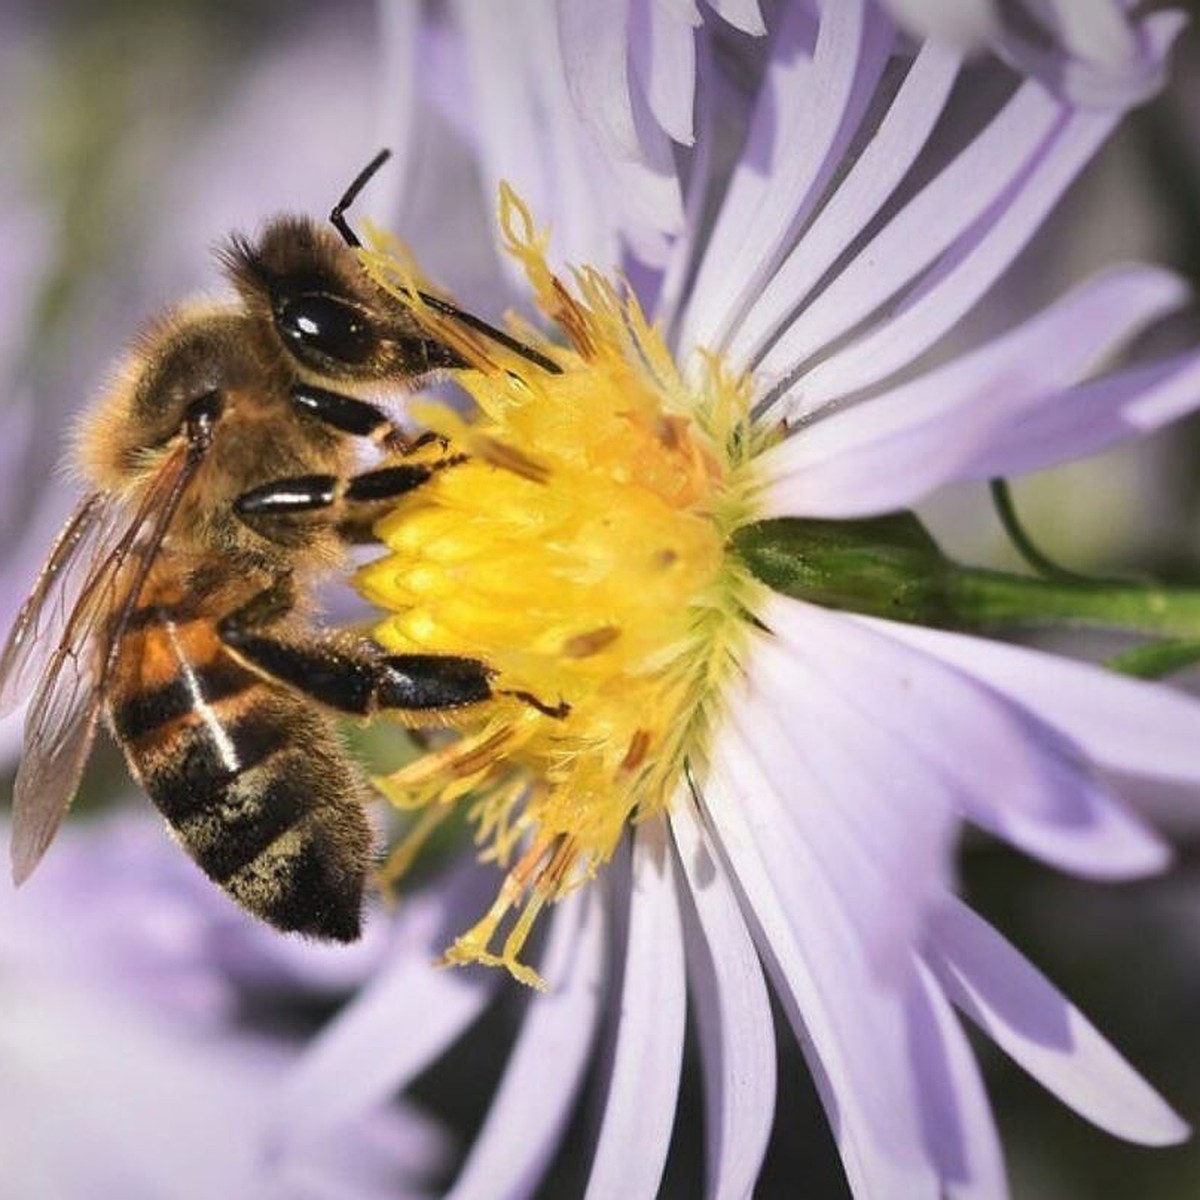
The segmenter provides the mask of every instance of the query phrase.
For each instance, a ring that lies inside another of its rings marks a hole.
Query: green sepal
[[[944,625],[952,618],[945,605],[946,575],[954,569],[916,516],[906,512],[860,521],[834,521],[793,518],[770,519],[737,529],[732,539],[733,549],[753,574],[773,590],[823,606],[921,624]]]

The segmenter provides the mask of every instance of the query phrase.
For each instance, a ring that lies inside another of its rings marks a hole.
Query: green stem
[[[1196,665],[1200,660],[1200,640],[1164,640],[1150,642],[1135,646],[1108,660],[1105,664],[1109,669],[1124,674],[1145,679],[1160,679]]]
[[[993,628],[999,626],[1058,625],[1135,632],[1176,639],[1200,639],[1200,588],[1169,588],[1150,583],[1078,583],[951,566],[944,571],[942,588],[950,620],[966,628]]]

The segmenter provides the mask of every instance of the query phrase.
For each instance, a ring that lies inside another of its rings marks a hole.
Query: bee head
[[[269,223],[256,243],[236,236],[222,252],[223,263],[249,312],[268,329],[285,355],[305,374],[332,381],[402,382],[437,370],[464,365],[450,348],[428,337],[408,309],[377,286],[361,267],[354,251],[330,231],[306,218],[280,217]]]

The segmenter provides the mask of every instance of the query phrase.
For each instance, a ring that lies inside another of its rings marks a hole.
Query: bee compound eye
[[[367,361],[377,348],[377,338],[372,323],[365,313],[356,306],[326,293],[304,293],[284,298],[276,310],[276,325],[288,346],[303,360],[315,357],[347,365],[358,365]]]

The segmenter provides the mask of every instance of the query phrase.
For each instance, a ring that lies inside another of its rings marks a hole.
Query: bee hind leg
[[[349,715],[368,717],[387,710],[418,716],[456,710],[509,694],[549,716],[563,718],[569,710],[565,704],[549,706],[527,692],[494,690],[491,681],[495,673],[480,660],[450,655],[387,655],[368,641],[354,645],[317,638],[300,639],[275,635],[269,629],[291,611],[295,600],[290,576],[284,576],[220,621],[217,628],[224,646],[254,671],[285,684],[328,707]]]
[[[283,576],[217,623],[218,636],[231,652],[257,672],[285,684],[338,711],[364,717],[386,708],[420,711],[456,708],[491,698],[490,671],[483,663],[467,658],[414,655],[389,657],[365,641],[357,646],[314,637],[279,636],[269,629],[292,610],[295,598],[291,576]]]

